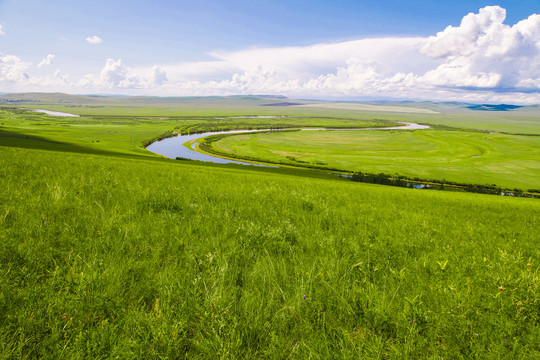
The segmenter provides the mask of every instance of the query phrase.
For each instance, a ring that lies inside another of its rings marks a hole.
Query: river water
[[[62,112],[53,111],[41,109],[34,109],[31,111],[43,113],[53,116],[70,117],[80,117],[79,115]]]
[[[167,138],[149,145],[146,149],[157,154],[170,158],[180,157],[193,160],[207,161],[217,163],[233,163],[245,165],[257,165],[251,163],[226,159],[201,153],[195,150],[196,141],[189,145],[190,148],[184,146],[185,143],[212,135],[228,133],[228,134],[241,133],[255,132],[270,131],[267,129],[265,130],[239,130],[220,132],[208,132],[199,134],[185,135],[180,135],[175,137]]]
[[[197,152],[195,148],[197,141],[195,141],[187,147],[183,145],[193,140],[197,140],[212,135],[228,133],[228,134],[269,131],[269,129],[261,130],[237,130],[221,132],[208,132],[199,134],[187,135],[180,135],[175,137],[167,138],[151,144],[146,149],[154,153],[170,158],[180,157],[193,160],[207,161],[217,163],[233,163],[245,165],[256,165],[251,163],[227,159]],[[412,123],[398,122],[404,126],[380,128],[340,129],[327,129],[317,128],[299,129],[302,131],[328,131],[355,130],[359,131],[374,130],[418,130],[431,128],[429,126]],[[266,165],[258,165],[256,166],[268,166]]]

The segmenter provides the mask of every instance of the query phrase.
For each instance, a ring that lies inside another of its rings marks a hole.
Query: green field
[[[533,199],[411,189],[356,183],[325,172],[296,168],[260,168],[164,159],[143,149],[141,142],[185,125],[214,124],[223,108],[236,108],[235,114],[253,113],[254,107],[220,99],[199,112],[183,111],[171,100],[173,111],[150,117],[154,104],[143,110],[124,102],[113,106],[108,99],[95,103],[100,113],[78,118],[60,118],[22,112],[6,105],[0,117],[0,340],[0,358],[184,358],[189,359],[378,358],[415,359],[464,358],[533,359],[540,357],[540,250],[538,246],[539,200]],[[428,160],[464,152],[472,156],[476,145],[490,154],[505,146],[524,162],[525,154],[537,149],[532,135],[519,142],[514,136],[437,129],[423,132],[344,132],[352,145],[355,136],[371,136],[372,145],[387,145],[394,158],[400,141],[426,148],[441,143]],[[336,110],[303,113],[306,117],[334,117]],[[127,109],[127,115],[113,117],[118,105]],[[534,134],[535,128],[520,122],[520,129]],[[338,131],[323,133],[329,143]],[[262,107],[261,114],[284,110]],[[364,113],[356,113],[357,120],[371,118]],[[396,117],[388,112],[372,119]],[[184,100],[191,109],[202,105]],[[43,108],[39,102],[25,107]],[[297,140],[307,145],[309,137]],[[70,98],[74,110],[77,98]],[[51,103],[50,108],[66,106]]]
[[[149,156],[156,156],[144,149],[142,145],[143,141],[152,139],[168,131],[184,129],[195,131],[214,131],[241,128],[277,127],[281,128],[294,127],[382,127],[394,124],[384,120],[340,118],[334,118],[328,115],[317,117],[308,116],[298,117],[278,117],[269,119],[249,118],[225,118],[216,115],[210,116],[186,116],[170,115],[165,117],[140,115],[136,116],[90,115],[77,118],[71,117],[56,117],[20,109],[15,109],[8,107],[0,108],[0,136],[6,144],[11,143],[15,146],[25,146],[28,142],[21,144],[19,140],[26,137],[44,140],[31,145],[40,147],[47,146],[47,141],[76,146],[82,151],[96,151]],[[131,108],[131,113],[137,110]]]
[[[215,149],[241,157],[245,155],[253,159],[272,162],[287,162],[293,165],[301,166],[305,164],[329,166],[329,168],[377,173],[382,172],[426,179],[435,179],[478,184],[496,184],[504,187],[530,189],[540,187],[540,138],[536,136],[523,136],[474,132],[421,130],[411,131],[393,130],[395,131],[305,131],[297,132],[252,134],[228,136],[212,144]]]

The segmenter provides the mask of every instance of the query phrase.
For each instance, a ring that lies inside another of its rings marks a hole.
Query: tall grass
[[[492,197],[473,194],[420,191],[282,174],[283,170],[255,169],[155,160],[141,160],[0,146],[0,353],[3,358],[281,358],[534,358],[540,356],[539,327],[540,308],[538,226],[540,204],[537,200]]]

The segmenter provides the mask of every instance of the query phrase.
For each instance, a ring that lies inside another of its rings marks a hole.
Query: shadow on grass
[[[56,141],[38,136],[26,134],[10,130],[2,129],[0,127],[0,146],[39,150],[66,152],[101,155],[120,157],[141,158],[147,159],[151,158],[143,155],[129,154],[92,148],[81,145]]]
[[[339,179],[338,174],[333,174],[329,171],[297,168],[267,167],[251,166],[229,163],[231,164],[221,164],[209,162],[197,161],[181,161],[159,157],[154,157],[150,151],[148,156],[137,154],[132,154],[103,150],[87,147],[80,145],[51,140],[43,137],[21,133],[16,131],[3,129],[0,126],[0,146],[26,149],[76,153],[92,155],[108,156],[120,158],[126,158],[155,161],[164,161],[172,164],[220,168],[236,171],[242,171],[260,173],[292,175],[293,176],[326,179]]]

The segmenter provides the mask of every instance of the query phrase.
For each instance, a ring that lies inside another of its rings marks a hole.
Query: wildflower
[[[306,299],[306,295],[305,296],[304,294],[303,299]]]
[[[506,290],[504,288],[504,287],[501,286],[497,289],[500,291]]]

